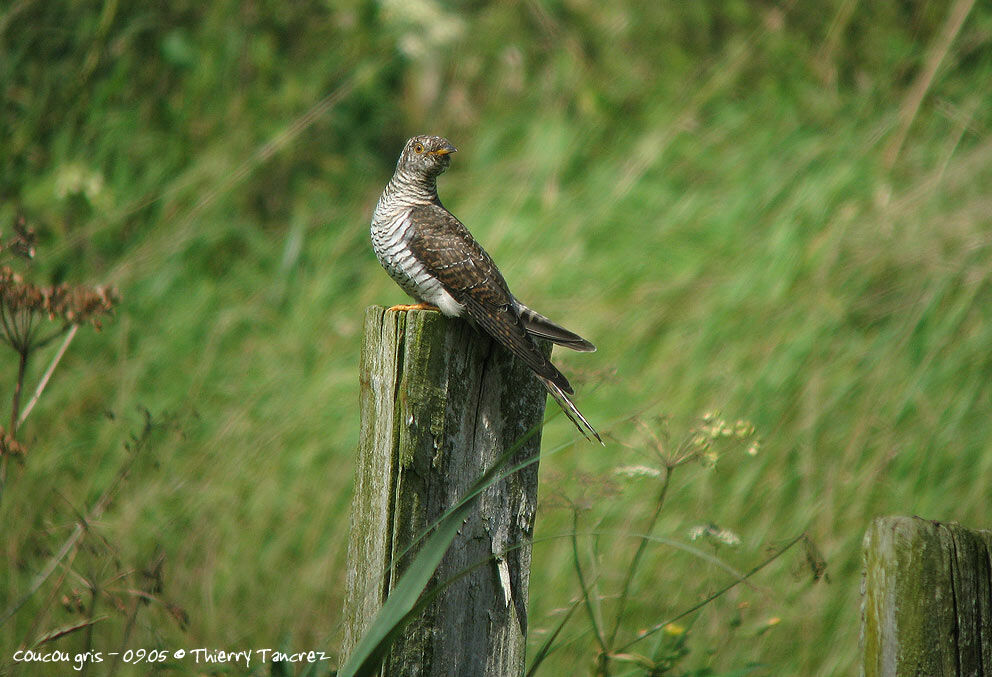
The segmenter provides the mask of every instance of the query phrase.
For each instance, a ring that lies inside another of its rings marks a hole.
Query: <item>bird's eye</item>
[[[424,151],[424,147],[421,143],[417,143],[414,147],[414,151],[419,154],[423,152]]]

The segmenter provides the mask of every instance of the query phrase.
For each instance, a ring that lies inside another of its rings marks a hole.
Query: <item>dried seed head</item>
[[[11,435],[0,425],[0,457],[5,456],[13,456],[23,458],[26,454],[26,448]]]

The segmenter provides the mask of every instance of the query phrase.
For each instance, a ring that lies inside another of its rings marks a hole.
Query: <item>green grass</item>
[[[165,555],[162,597],[189,613],[185,630],[157,604],[139,610],[130,647],[334,648],[337,643],[358,409],[357,363],[364,306],[403,299],[370,253],[366,224],[405,137],[417,132],[444,133],[460,150],[439,188],[444,201],[488,248],[520,299],[598,343],[595,355],[557,355],[592,423],[618,440],[604,450],[581,443],[545,461],[530,598],[534,651],[580,592],[571,561],[572,512],[553,507],[559,493],[589,505],[581,524],[609,535],[581,539],[604,592],[618,589],[636,541],[626,535],[649,516],[657,486],[614,476],[614,467],[646,462],[644,436],[627,420],[633,413],[666,414],[677,438],[707,409],[755,422],[763,444],[756,458],[737,453],[676,477],[655,534],[686,542],[691,526],[711,522],[740,534],[743,544],[717,554],[740,571],[764,559],[767,549],[807,529],[828,562],[829,583],[803,576],[801,553],[786,556],[694,617],[684,666],[727,671],[760,662],[767,674],[852,674],[857,660],[861,537],[874,515],[908,513],[986,528],[992,496],[992,256],[988,186],[992,184],[992,12],[977,2],[929,87],[895,164],[884,161],[907,97],[945,20],[945,3],[854,4],[768,9],[744,1],[640,4],[543,3],[434,10],[426,24],[394,8],[357,2],[317,10],[274,3],[170,3],[168,9],[23,1],[0,11],[0,227],[22,209],[41,237],[35,279],[117,284],[123,303],[103,331],[81,330],[20,436],[30,450],[23,466],[13,465],[0,509],[0,608],[20,595],[128,456],[122,442],[142,425],[141,407],[173,423],[156,433],[73,563],[74,572],[97,581]],[[628,636],[684,609],[727,582],[727,574],[659,544],[646,550],[622,630]],[[0,666],[23,641],[79,619],[57,603],[83,580],[70,572],[56,592],[53,579],[0,629]],[[588,622],[576,611],[545,664],[544,675],[589,671],[596,653]],[[102,603],[92,645],[110,651],[122,641],[127,617]],[[560,416],[545,431],[545,449],[576,438]],[[293,123],[330,94],[330,108],[294,132]],[[84,645],[81,631],[51,645],[74,653]],[[31,389],[50,358],[44,353],[30,365]],[[1,382],[12,383],[17,367],[11,351]],[[44,674],[38,666],[20,665],[17,674]],[[57,604],[33,626],[53,593]]]

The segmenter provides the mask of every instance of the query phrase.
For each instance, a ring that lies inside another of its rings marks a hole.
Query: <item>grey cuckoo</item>
[[[601,437],[568,397],[575,392],[565,377],[544,355],[533,338],[540,338],[582,352],[595,351],[595,345],[525,306],[514,297],[492,259],[457,218],[442,205],[437,192],[436,179],[450,164],[450,155],[456,150],[448,140],[437,136],[415,136],[407,142],[399,158],[395,172],[378,200],[371,225],[371,238],[377,258],[388,273],[418,304],[393,307],[398,310],[437,307],[445,316],[466,318],[530,367],[583,435],[590,433],[602,443]]]

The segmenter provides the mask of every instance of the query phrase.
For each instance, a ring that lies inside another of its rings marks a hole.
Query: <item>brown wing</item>
[[[501,344],[521,359],[539,375],[551,381],[565,392],[571,394],[573,390],[567,380],[543,354],[529,335],[516,310],[513,297],[496,265],[460,221],[440,205],[423,205],[412,209],[411,218],[414,227],[409,246],[412,252],[455,300],[464,306],[468,317]]]

